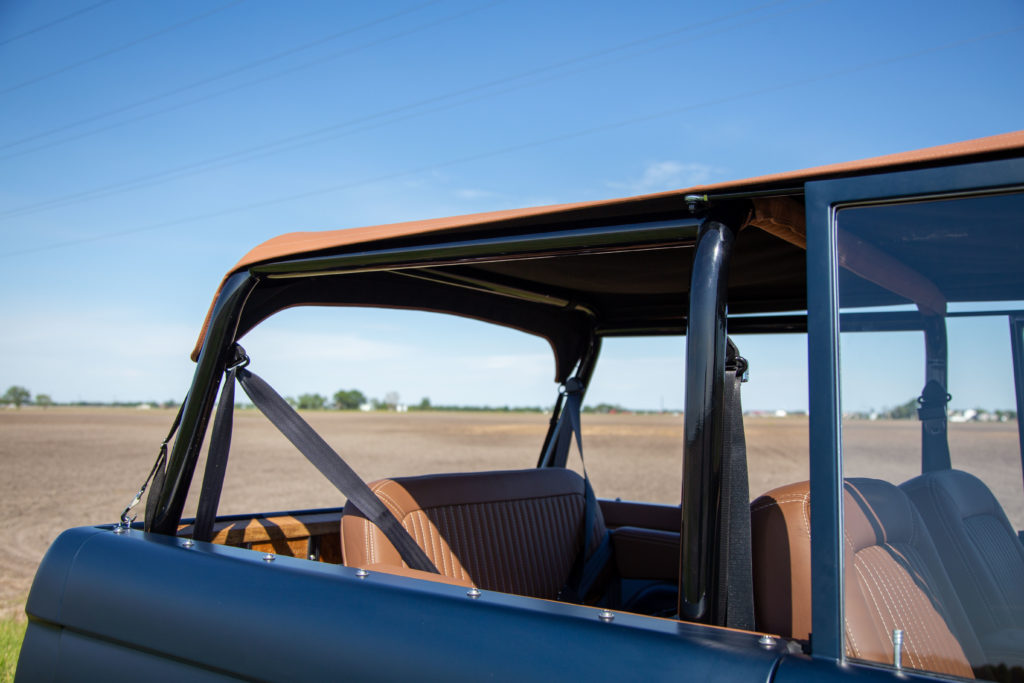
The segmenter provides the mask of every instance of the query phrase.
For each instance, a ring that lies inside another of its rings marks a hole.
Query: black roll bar
[[[724,624],[725,614],[718,614],[717,593],[719,550],[720,503],[722,487],[724,375],[727,333],[726,324],[727,286],[730,257],[736,234],[745,219],[737,214],[713,214],[701,224],[692,268],[687,332],[684,422],[685,434],[683,466],[681,564],[679,595],[679,617],[685,620],[713,624]]]
[[[210,317],[204,344],[198,360],[190,391],[184,402],[180,427],[168,460],[166,476],[160,488],[151,488],[149,496],[157,496],[155,506],[146,506],[153,509],[152,519],[145,519],[145,530],[167,535],[176,535],[215,399],[236,331],[242,306],[257,282],[257,278],[246,271],[232,275],[224,284]]]

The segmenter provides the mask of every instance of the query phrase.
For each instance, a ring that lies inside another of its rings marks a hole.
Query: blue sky
[[[285,231],[350,227],[522,206],[631,195],[913,149],[1020,129],[1024,107],[1024,6],[1016,0],[970,3],[864,2],[536,2],[449,0],[367,3],[185,0],[160,3],[124,0],[0,2],[0,385],[20,384],[59,401],[181,399],[192,376],[188,354],[222,274],[253,245]],[[551,359],[544,342],[469,322],[376,311],[292,312],[250,335],[254,368],[286,394],[356,387],[375,397],[393,390],[412,403],[428,395],[436,403],[539,404],[553,396]],[[681,341],[609,343],[589,399],[646,408],[681,407]],[[802,346],[795,341],[758,339],[744,343],[765,381],[744,391],[749,408],[806,408]]]

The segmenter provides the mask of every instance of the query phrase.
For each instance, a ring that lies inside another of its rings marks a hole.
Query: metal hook
[[[247,367],[250,363],[250,358],[242,347],[236,344],[234,347],[234,352],[235,356],[232,364],[225,368],[225,372],[241,369]]]
[[[122,533],[126,532],[137,517],[137,515],[129,516],[130,511],[140,502],[147,488],[160,466],[167,459],[168,452],[166,440],[160,447],[157,458],[149,474],[131,501],[123,511],[120,516],[119,523],[115,529],[115,533]]]

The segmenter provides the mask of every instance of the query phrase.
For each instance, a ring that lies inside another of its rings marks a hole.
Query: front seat
[[[905,667],[972,678],[972,667],[982,664],[981,649],[937,555],[930,536],[914,506],[899,488],[880,480],[855,478],[846,480],[844,496],[845,558],[845,644],[848,657],[892,664],[894,651],[891,634],[896,628],[904,630],[902,661]],[[810,494],[807,481],[778,488],[758,498],[751,505],[755,618],[758,629],[805,641],[811,636]]]
[[[948,574],[990,664],[1024,667],[1024,547],[997,500],[986,485],[974,475],[958,470],[942,470],[923,474],[901,485],[901,489],[907,493],[924,519]]]

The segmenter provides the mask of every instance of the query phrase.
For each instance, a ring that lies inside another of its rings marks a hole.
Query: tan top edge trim
[[[581,209],[631,205],[661,198],[682,197],[686,194],[733,191],[750,191],[756,188],[787,182],[800,183],[857,172],[882,171],[912,164],[920,164],[961,157],[991,154],[1024,148],[1024,130],[994,136],[861,160],[806,169],[635,197],[527,208],[350,229],[315,232],[294,232],[274,238],[252,249],[229,271],[228,275],[259,262],[298,256],[305,253],[360,243],[434,232],[455,228],[486,225],[517,218],[565,213]],[[211,305],[191,357],[197,361],[212,311]]]

